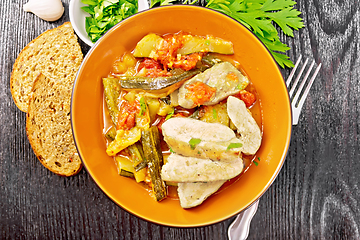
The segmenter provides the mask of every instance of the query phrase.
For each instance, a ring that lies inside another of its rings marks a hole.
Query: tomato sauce
[[[171,34],[163,36],[164,40],[160,49],[157,50],[157,58],[153,59],[149,58],[137,59],[134,63],[134,58],[123,62],[124,56],[116,60],[113,65],[113,70],[108,74],[115,77],[120,74],[128,74],[150,77],[162,77],[171,76],[171,69],[178,68],[182,69],[186,71],[193,69],[206,53],[197,53],[181,56],[176,54],[177,50],[183,45],[182,38],[182,33],[179,34]],[[131,130],[136,124],[136,114],[140,113],[141,109],[139,101],[135,100],[131,102],[123,100],[121,100],[119,106],[119,114],[116,129]],[[258,94],[254,86],[250,83],[247,88],[234,95],[243,101],[262,130],[262,117],[261,102]],[[187,86],[188,92],[186,97],[192,99],[197,106],[199,106],[208,101],[214,96],[216,89],[209,86],[201,82],[196,82]],[[247,156],[243,155],[244,164],[245,166],[243,172],[238,176],[226,182],[222,188],[218,192],[239,180],[251,165],[256,158],[256,155]],[[179,106],[175,106],[172,117],[188,117],[194,113],[197,109],[185,109]],[[225,61],[229,61],[245,75],[241,68],[240,64],[231,57],[218,54],[213,55]],[[104,135],[109,128],[112,123],[110,116],[108,115],[105,102],[104,107]],[[157,115],[154,121],[151,122],[151,125],[156,125],[161,133],[161,125],[166,120],[166,116],[161,116]],[[169,155],[171,150],[162,138],[162,134],[160,134],[161,140],[161,147],[164,159]],[[168,197],[174,199],[178,199],[175,186],[168,186]],[[149,185],[151,180],[147,179],[142,185],[151,192]],[[237,81],[237,77],[230,74],[226,77],[230,80]],[[118,154],[126,156],[132,161],[125,150]],[[122,93],[121,99],[123,99],[124,93]]]

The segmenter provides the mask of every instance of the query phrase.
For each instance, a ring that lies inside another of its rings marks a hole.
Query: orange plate
[[[114,27],[93,46],[86,56],[78,72],[73,91],[71,109],[71,118],[75,142],[82,160],[88,172],[101,189],[116,203],[123,208],[139,217],[152,222],[164,225],[180,227],[192,227],[212,224],[226,219],[244,210],[256,200],[267,190],[278,174],[284,162],[290,141],[291,131],[291,112],[288,94],[282,76],[276,63],[270,54],[259,40],[246,28],[231,18],[209,9],[194,6],[179,5],[156,8],[139,13],[123,21]],[[210,197],[201,205],[192,209],[185,210],[180,207],[178,200],[167,199],[161,202],[156,202],[143,187],[132,180],[118,175],[113,159],[107,156],[105,151],[106,147],[102,134],[103,123],[102,116],[102,101],[103,91],[101,79],[109,73],[112,64],[117,57],[122,56],[125,51],[131,51],[142,37],[149,33],[156,33],[161,34],[174,33],[182,31],[201,36],[210,35],[233,41],[235,51],[235,59],[241,63],[242,67],[255,86],[260,97],[263,113],[263,142],[258,154],[261,160],[258,166],[252,165],[248,171],[237,181],[217,194]]]

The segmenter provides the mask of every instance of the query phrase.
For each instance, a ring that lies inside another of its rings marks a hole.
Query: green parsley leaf
[[[213,119],[217,119],[217,113],[216,109],[213,108],[212,112],[213,118]]]
[[[121,21],[128,17],[137,13],[138,9],[138,0],[81,0],[82,3],[88,5],[83,7],[82,6],[82,10],[90,14],[90,17],[86,17],[85,22],[85,29],[91,41],[95,42],[112,27]]]
[[[89,5],[95,5],[96,6],[98,2],[97,0],[82,0],[82,3]]]
[[[202,140],[197,138],[193,138],[191,139],[190,139],[189,143],[192,150],[193,150],[197,147],[195,146],[198,145],[201,141]]]
[[[286,51],[290,49],[287,45],[282,43],[279,38],[279,34],[274,24],[280,27],[282,32],[287,35],[293,37],[293,30],[298,30],[304,26],[302,19],[300,16],[301,12],[293,8],[296,3],[295,1],[287,0],[208,0],[206,7],[223,13],[235,19],[251,30],[265,45],[273,56],[276,61],[282,68],[286,67],[293,67],[294,65],[292,61],[285,54]]]
[[[226,151],[227,151],[233,148],[239,148],[243,146],[243,144],[241,143],[230,143],[227,148]]]
[[[259,163],[255,160],[253,160],[254,165],[257,166],[258,166]],[[260,157],[257,157],[257,159],[260,163]]]
[[[165,5],[169,5],[178,0],[151,0],[150,8],[154,7],[156,5],[164,6]]]
[[[244,88],[244,85],[242,84],[238,84],[236,87],[236,89],[241,90],[245,89]]]
[[[171,112],[168,113],[165,119],[166,120],[170,119],[174,114],[174,107]]]
[[[83,10],[87,13],[91,14],[89,15],[94,14],[94,8],[93,8],[89,6],[85,6],[81,8]]]
[[[170,146],[169,149],[170,153],[175,153]]]

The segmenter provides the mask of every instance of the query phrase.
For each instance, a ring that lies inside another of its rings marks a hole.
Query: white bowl
[[[94,44],[89,38],[85,28],[85,18],[89,16],[91,16],[80,8],[86,5],[81,2],[81,0],[71,0],[70,2],[69,9],[70,21],[76,33],[80,39],[88,45],[91,46]],[[144,10],[149,9],[149,4],[147,0],[138,0],[138,10],[139,12]]]

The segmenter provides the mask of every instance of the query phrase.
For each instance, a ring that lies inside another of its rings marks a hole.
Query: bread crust
[[[48,30],[41,34],[22,49],[14,63],[10,81],[11,94],[16,105],[22,112],[27,112],[29,99],[32,93],[31,90],[34,82],[37,77],[41,73],[49,77],[60,79],[75,78],[78,69],[83,59],[84,58],[70,22],[67,22],[56,28]]]
[[[82,163],[74,143],[71,127],[70,118],[70,106],[71,88],[53,79],[49,78],[40,73],[33,85],[32,94],[29,103],[28,112],[26,118],[26,130],[29,141],[35,154],[41,163],[49,170],[61,176],[71,176],[76,174],[82,169]]]
[[[78,154],[74,141],[71,128],[70,115],[71,94],[76,75],[83,59],[83,55],[77,38],[70,23],[68,22],[56,28],[46,31],[33,40],[21,51],[14,64],[10,82],[11,92],[15,103],[20,110],[26,112],[26,130],[29,141],[35,154],[41,163],[49,170],[61,176],[71,176],[76,174],[82,169],[82,163]]]

